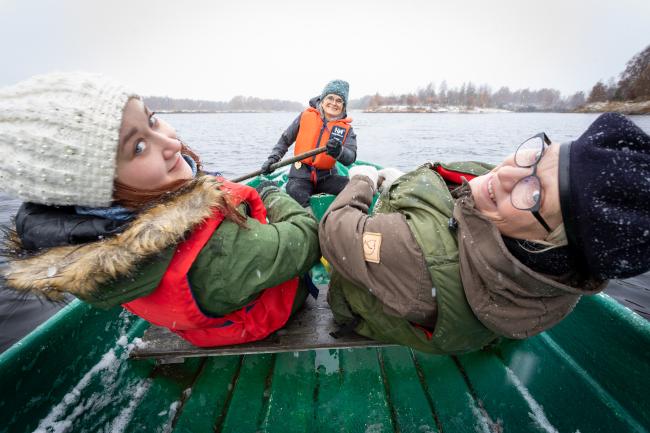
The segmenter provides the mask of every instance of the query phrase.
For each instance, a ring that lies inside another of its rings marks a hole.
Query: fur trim
[[[102,284],[132,272],[140,262],[182,241],[191,229],[213,215],[215,205],[225,193],[218,188],[219,184],[212,176],[205,176],[198,179],[185,191],[140,213],[124,232],[100,241],[79,245],[55,247],[37,255],[25,258],[15,258],[9,261],[8,266],[0,271],[7,286],[20,291],[34,292],[53,300],[61,300],[65,292],[82,297],[91,293]]]

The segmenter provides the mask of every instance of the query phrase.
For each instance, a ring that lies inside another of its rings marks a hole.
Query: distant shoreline
[[[636,102],[607,101],[587,104],[571,111],[556,111],[528,110],[522,111],[501,109],[497,108],[483,108],[475,107],[469,109],[465,107],[453,106],[438,107],[418,106],[413,107],[407,106],[383,106],[371,108],[350,110],[350,112],[359,111],[372,114],[415,114],[419,113],[436,114],[444,113],[469,114],[512,113],[530,113],[541,112],[564,113],[589,113],[616,112],[628,115],[646,115],[650,114],[650,101]],[[268,113],[295,112],[284,110],[156,110],[157,113],[164,114],[241,114],[250,113],[255,114]]]
[[[295,111],[281,110],[155,110],[157,114],[232,114],[255,113],[278,113],[283,112],[292,113]]]
[[[650,114],[650,101],[637,102],[623,101],[609,101],[603,102],[591,103],[570,111],[521,110],[510,110],[495,108],[482,108],[476,107],[470,108],[459,106],[442,106],[438,107],[422,106],[403,106],[391,105],[362,109],[362,113],[377,113],[404,114],[425,113],[429,114],[446,113],[477,114],[502,113],[536,113],[540,112],[559,113],[586,113],[617,112],[628,115],[645,115]]]
[[[426,106],[387,105],[375,107],[360,110],[365,113],[455,113],[472,114],[495,113],[507,113],[512,111],[496,108],[483,108],[477,107],[469,108],[461,106],[440,106],[436,107]]]

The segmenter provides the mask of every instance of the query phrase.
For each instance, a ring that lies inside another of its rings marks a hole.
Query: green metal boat
[[[302,346],[281,343],[293,331],[280,331],[263,346],[252,346],[247,349],[203,351],[186,347],[177,342],[155,343],[154,332],[146,322],[118,308],[103,312],[76,300],[0,356],[0,432],[300,432],[582,432],[646,432],[650,430],[650,323],[606,295],[583,298],[570,316],[550,331],[524,341],[501,341],[481,351],[460,356],[433,356],[396,346],[382,346],[365,339],[353,339],[329,345],[310,344],[304,336]],[[314,196],[311,205],[319,217],[332,200],[332,196]],[[296,329],[313,329],[318,323],[303,323],[297,316],[290,326]],[[327,283],[327,275],[320,265],[312,271],[320,284]],[[306,314],[324,314],[321,304],[311,304]],[[286,180],[282,173],[275,180]]]

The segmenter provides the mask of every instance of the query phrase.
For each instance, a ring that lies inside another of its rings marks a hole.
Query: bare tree
[[[567,99],[567,109],[571,110],[575,108],[579,107],[585,104],[586,100],[585,95],[583,91],[579,91],[574,94]]]
[[[443,80],[440,85],[438,93],[438,98],[441,104],[447,105],[449,103],[448,96],[447,91],[448,93],[448,86],[446,80]]]
[[[505,108],[509,104],[513,102],[513,98],[510,89],[506,86],[499,89],[492,97],[493,102],[497,107],[501,108]]]
[[[618,89],[616,93],[616,97],[625,100],[650,100],[650,45],[643,50],[637,54],[627,63],[626,68],[621,75],[618,85]]]
[[[590,92],[589,96],[587,100],[588,103],[598,102],[602,102],[607,101],[607,89],[605,85],[604,85],[602,81],[598,81],[593,87]]]
[[[470,81],[467,85],[466,90],[466,104],[467,108],[472,108],[477,105],[477,94],[475,85]]]

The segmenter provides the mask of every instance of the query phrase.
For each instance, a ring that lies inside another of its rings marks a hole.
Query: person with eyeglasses
[[[345,81],[336,79],[327,83],[320,95],[311,99],[308,108],[299,115],[283,133],[260,170],[267,175],[272,171],[271,166],[282,159],[295,141],[294,154],[298,155],[320,147],[326,147],[326,152],[294,163],[290,169],[286,189],[287,193],[304,207],[309,207],[309,196],[318,193],[338,194],[348,183],[348,177],[339,175],[335,165],[337,161],[347,166],[355,162],[357,150],[356,135],[351,125],[352,119],[348,117],[346,112],[349,90],[349,84]]]
[[[379,172],[368,166],[351,168],[349,185],[339,194],[320,222],[319,237],[322,253],[333,268],[328,299],[341,333],[354,332],[380,341],[405,345],[427,353],[461,353],[481,348],[499,338],[524,339],[553,327],[571,312],[582,295],[592,295],[605,289],[608,279],[632,277],[650,271],[650,137],[622,114],[609,113],[599,116],[579,138],[566,144],[553,143],[544,132],[529,138],[496,167],[474,162],[426,164],[401,176],[395,169]],[[381,194],[371,215],[368,211],[378,184]]]

